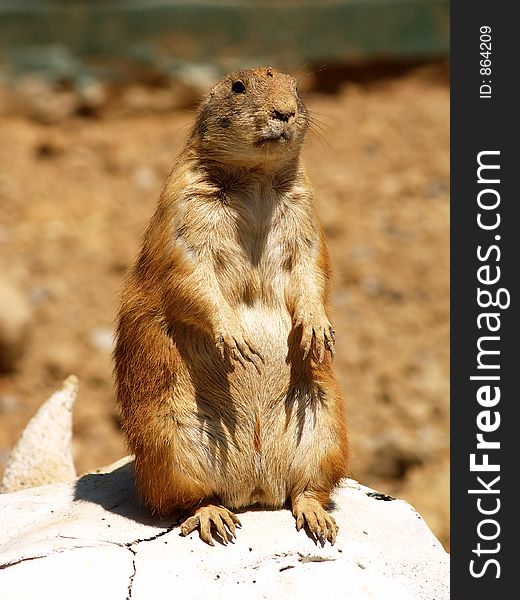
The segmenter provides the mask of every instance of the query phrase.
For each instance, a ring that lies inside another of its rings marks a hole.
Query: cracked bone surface
[[[423,600],[449,599],[449,557],[422,519],[409,504],[378,493],[349,479],[334,495],[335,508],[331,511],[340,528],[335,546],[315,544],[304,531],[296,532],[294,519],[288,509],[269,511],[251,509],[238,513],[242,526],[237,532],[237,539],[225,547],[217,542],[213,548],[203,543],[195,532],[188,537],[179,536],[179,520],[157,521],[140,507],[136,499],[132,458],[128,456],[110,467],[82,476],[74,482],[47,485],[0,496],[1,533],[0,538],[0,600],[31,598],[137,600],[179,595],[191,599],[226,599],[329,598]]]

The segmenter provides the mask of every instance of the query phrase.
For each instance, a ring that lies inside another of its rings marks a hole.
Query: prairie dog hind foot
[[[334,518],[326,511],[316,499],[303,496],[301,496],[293,501],[293,506],[292,510],[293,514],[296,519],[296,527],[299,532],[305,525],[316,540],[322,542],[329,541],[331,545],[334,545],[337,535],[339,529]]]
[[[209,545],[214,546],[214,532],[216,531],[221,540],[224,545],[236,538],[236,526],[241,527],[241,523],[236,515],[223,506],[219,505],[208,504],[196,510],[194,515],[187,518],[181,525],[181,536],[187,536],[198,528],[200,538]]]

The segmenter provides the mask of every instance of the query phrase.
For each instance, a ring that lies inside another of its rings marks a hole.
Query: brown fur
[[[178,509],[194,510],[213,501],[235,509],[256,503],[279,508],[289,499],[300,526],[314,499],[325,508],[332,490],[347,473],[347,439],[343,401],[332,372],[333,334],[327,315],[331,270],[324,236],[316,211],[314,195],[299,156],[308,125],[308,114],[297,94],[295,79],[268,68],[233,73],[217,84],[201,105],[193,131],[167,181],[145,235],[144,244],[123,291],[114,356],[118,402],[129,447],[134,452],[138,488],[145,502],[160,516]]]

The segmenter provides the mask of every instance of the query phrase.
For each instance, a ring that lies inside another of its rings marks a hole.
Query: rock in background
[[[26,297],[14,283],[2,277],[0,281],[0,373],[13,371],[24,352],[27,342],[33,314],[32,308]]]

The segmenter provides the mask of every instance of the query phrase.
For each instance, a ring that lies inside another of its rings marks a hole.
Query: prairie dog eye
[[[240,80],[236,80],[232,85],[232,92],[236,94],[242,94],[246,92],[246,89],[244,83]]]

